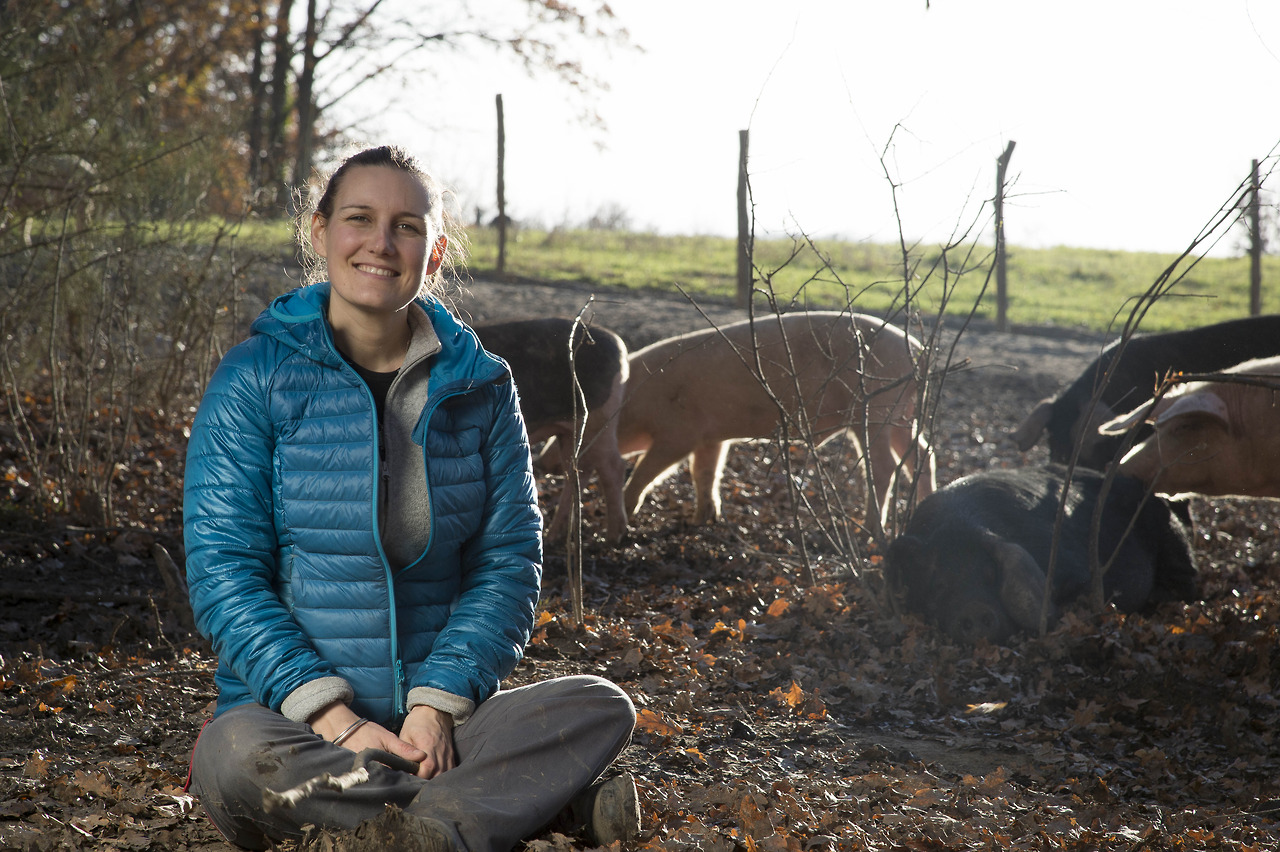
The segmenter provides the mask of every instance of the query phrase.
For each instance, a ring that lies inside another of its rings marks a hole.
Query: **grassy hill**
[[[909,252],[906,264],[897,246],[825,241],[815,245],[772,239],[755,243],[756,287],[771,289],[781,301],[797,300],[816,308],[853,304],[857,309],[878,312],[902,303],[905,279],[915,307],[926,315],[967,313],[978,299],[977,317],[996,318],[993,252],[989,246],[965,246],[942,255],[936,247],[922,246]],[[716,237],[681,237],[593,230],[519,231],[508,241],[505,270],[508,276],[555,282],[572,282],[637,290],[685,291],[696,298],[732,300],[736,287],[735,240]],[[1031,249],[1012,246],[1008,258],[1009,321],[1013,324],[1048,325],[1103,331],[1179,259],[1174,255],[1069,248]],[[1177,265],[1168,293],[1140,324],[1143,331],[1158,331],[1206,324],[1247,315],[1249,303],[1249,262],[1247,258],[1187,258]],[[473,277],[492,275],[496,265],[496,232],[483,228],[470,230],[468,270]],[[1280,312],[1280,258],[1267,257],[1263,269],[1263,312]]]

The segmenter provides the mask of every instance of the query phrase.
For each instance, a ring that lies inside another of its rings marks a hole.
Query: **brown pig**
[[[1179,386],[1153,404],[1151,399],[1127,414],[1116,418],[1099,427],[1104,434],[1121,434],[1145,421],[1154,425],[1155,433],[1133,447],[1120,462],[1120,471],[1135,476],[1161,494],[1194,493],[1206,495],[1280,498],[1280,356],[1247,361],[1222,371],[1224,375],[1237,375],[1263,381],[1261,385],[1229,380],[1192,382]]]
[[[880,511],[867,511],[868,523],[881,530],[886,517],[891,485],[899,466],[915,479],[918,499],[934,489],[934,455],[915,424],[920,342],[877,317],[837,312],[799,311],[741,322],[666,339],[633,353],[617,433],[621,454],[643,453],[626,484],[624,503],[632,518],[652,486],[690,455],[696,496],[694,523],[706,523],[720,518],[719,485],[728,448],[733,441],[779,437],[785,415],[792,440],[809,433],[817,444],[841,433],[863,446]]]

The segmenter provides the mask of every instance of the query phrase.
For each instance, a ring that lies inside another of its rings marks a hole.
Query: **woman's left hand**
[[[417,775],[422,778],[429,779],[456,766],[453,739],[453,719],[451,715],[425,705],[416,705],[409,713],[401,729],[400,738],[425,752],[427,757],[421,761]]]

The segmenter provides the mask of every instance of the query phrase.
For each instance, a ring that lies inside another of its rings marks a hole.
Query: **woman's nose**
[[[388,254],[394,251],[395,241],[394,241],[390,226],[377,226],[374,230],[371,245],[371,250],[379,254]]]

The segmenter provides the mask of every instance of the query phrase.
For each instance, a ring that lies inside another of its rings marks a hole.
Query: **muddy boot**
[[[414,816],[392,805],[388,805],[382,814],[362,822],[352,833],[334,839],[333,849],[337,852],[421,852],[457,852],[460,848],[455,842],[453,836],[442,823],[433,819]]]
[[[638,838],[640,830],[640,811],[638,794],[633,776],[627,772],[604,781],[598,781],[576,796],[570,805],[573,818],[580,825],[584,826],[589,840],[598,845],[608,845],[616,841],[631,841]]]

